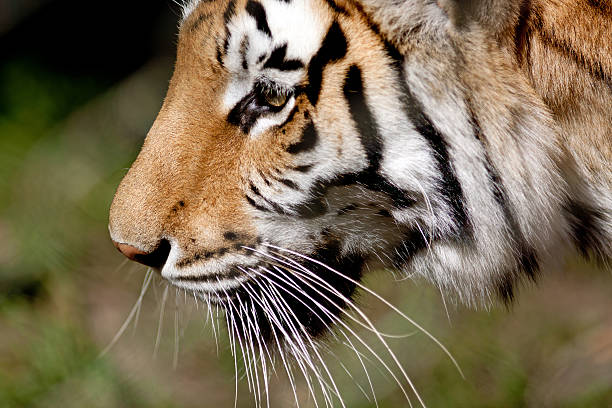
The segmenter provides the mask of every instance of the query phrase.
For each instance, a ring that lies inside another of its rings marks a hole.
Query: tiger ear
[[[438,4],[447,14],[454,27],[460,30],[466,28],[475,23],[479,25],[483,28],[494,33],[499,33],[511,25],[519,16],[521,9],[522,0],[438,0]]]

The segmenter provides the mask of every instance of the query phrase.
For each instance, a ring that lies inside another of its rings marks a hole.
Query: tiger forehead
[[[345,1],[323,0],[231,0],[227,1],[219,0],[192,0],[191,2],[184,4],[181,22],[181,29],[186,29],[190,31],[195,31],[204,23],[211,23],[212,18],[217,15],[223,14],[223,22],[226,26],[235,15],[245,12],[257,20],[257,28],[264,31],[273,23],[266,21],[266,10],[278,10],[278,18],[290,31],[304,35],[297,28],[293,23],[300,23],[308,26],[318,19],[323,20],[330,10],[336,12],[346,13],[345,8],[337,5]],[[269,1],[277,2],[273,8],[269,7]]]

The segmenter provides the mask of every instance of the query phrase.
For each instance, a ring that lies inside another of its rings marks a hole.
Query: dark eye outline
[[[272,83],[265,82],[260,82],[255,85],[253,90],[237,103],[229,113],[227,118],[228,122],[234,125],[239,126],[243,133],[248,133],[258,118],[265,115],[278,113],[282,111],[292,99],[295,95],[295,90],[291,89],[285,89]],[[269,103],[268,98],[279,96],[275,93],[286,95],[286,100],[284,100],[282,105],[276,106]]]

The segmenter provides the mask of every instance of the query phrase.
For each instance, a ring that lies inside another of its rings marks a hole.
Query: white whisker
[[[106,355],[110,350],[117,342],[123,334],[131,322],[134,316],[138,316],[143,299],[146,293],[150,283],[153,277],[153,272],[150,268],[146,273],[141,290],[139,296],[123,324],[115,335],[111,341],[104,350],[100,353],[99,357]]]
[[[360,343],[366,347],[379,362],[387,369],[389,373],[396,382],[400,388],[402,392],[406,398],[410,406],[412,406],[410,399],[405,389],[395,374],[381,357],[359,336],[344,322],[336,316],[330,313],[328,316],[336,321],[335,322],[344,328],[357,339]],[[308,282],[301,280],[306,284],[310,286],[313,290],[317,290],[308,283]],[[387,345],[382,339],[383,345]],[[325,312],[320,305],[321,310]],[[311,299],[315,302],[317,300]]]
[[[307,297],[324,313],[334,321],[339,322],[340,319],[317,301],[310,296],[298,286],[264,268],[265,271],[276,277],[296,289],[303,295]],[[281,286],[277,286],[286,292],[310,310],[325,326],[331,333],[333,333],[332,329],[322,317],[301,299]],[[373,397],[376,402],[376,405],[378,405],[372,383],[369,375],[359,355],[358,356],[364,370],[372,391]],[[353,350],[355,349],[349,337],[344,332],[342,329],[338,329],[341,333],[351,345]],[[276,284],[264,275],[261,275],[273,284]],[[296,277],[305,283],[303,279]],[[338,339],[335,334],[334,333],[334,338]],[[279,270],[279,272],[283,272]]]
[[[175,294],[175,300],[174,323],[174,344],[173,365],[173,369],[176,370],[178,366],[179,350],[180,335],[179,334],[179,314],[178,295],[178,289]]]
[[[334,393],[339,399],[343,407],[345,407],[344,403],[334,382],[333,378],[329,372],[324,362],[311,338],[304,327],[280,294],[275,287],[271,287],[271,289],[274,293],[274,298],[281,304],[277,304],[282,315],[285,315],[285,320],[293,330],[295,337],[295,339],[304,351],[301,357],[306,357],[309,366],[317,378],[318,381],[321,385],[321,390],[324,394],[324,398],[329,405],[334,406],[329,395],[325,390],[331,390],[321,373],[312,360],[307,350],[307,347],[303,340],[306,339],[328,375],[334,388]],[[293,319],[286,313],[288,312],[292,314]],[[295,327],[294,321],[297,323],[298,327]],[[298,328],[302,334],[298,333]]]
[[[274,323],[282,333],[284,339],[287,343],[292,351],[298,365],[305,379],[310,393],[313,397],[317,406],[315,393],[308,373],[306,365],[316,373],[316,371],[309,357],[306,349],[302,347],[304,345],[300,341],[299,336],[295,328],[291,322],[286,316],[276,303],[277,302],[271,288],[271,287],[260,285],[260,287],[267,288],[265,292],[266,296],[260,299],[266,304],[265,308],[271,311],[276,310],[271,316],[275,321]],[[291,334],[287,333],[282,322],[278,319],[282,319],[292,333]],[[268,303],[268,301],[273,303],[274,305]]]
[[[422,406],[425,407],[425,404],[413,383],[405,371],[398,358],[371,322],[369,318],[357,307],[352,307],[366,322],[372,329],[393,360]],[[336,292],[338,292],[335,294],[345,301],[349,306],[353,306],[352,302],[321,278],[311,272],[311,277],[320,281],[325,285],[329,287]],[[358,282],[313,259],[302,255],[303,258],[308,259],[319,264],[350,281],[354,284],[358,284]],[[410,401],[407,395],[406,396],[410,404]],[[293,252],[289,250],[284,251]],[[282,249],[281,247],[276,249]]]
[[[266,300],[266,288],[260,284],[258,286],[261,290],[261,296],[257,297],[253,297],[254,301],[260,305],[260,307],[268,313],[268,318],[272,325],[271,327],[272,335],[276,344],[278,352],[281,358],[282,363],[286,371],[289,380],[296,404],[299,408],[299,399],[298,399],[296,386],[293,374],[290,366],[285,358],[285,353],[276,332],[277,328],[282,331],[282,326],[279,325],[275,312],[268,304]],[[252,296],[252,294],[249,282],[246,282],[244,286],[245,290]],[[248,273],[241,268],[240,268],[246,275]]]
[[[271,264],[282,269],[290,268],[291,272],[298,272],[291,267],[295,267],[309,275],[313,274],[302,265],[298,263],[294,260],[283,255],[275,252],[272,253],[286,259],[287,261],[282,260],[267,253],[249,248],[249,249],[262,256],[278,262],[276,264],[272,263]],[[372,328],[360,321],[340,306],[336,306],[340,311],[350,319],[368,331],[372,331]],[[401,339],[414,336],[414,332],[398,335],[384,333],[377,330],[373,332],[384,337],[396,339]],[[349,297],[344,297],[344,301],[353,308],[358,308]],[[323,286],[324,290],[331,291],[327,286],[332,287],[325,281],[326,286]],[[336,289],[332,288],[331,293],[337,293]],[[318,280],[322,280],[321,278],[317,276]],[[318,281],[314,283],[320,284]]]
[[[465,379],[463,372],[456,360],[444,345],[434,336],[415,321],[385,299],[377,293],[355,280],[339,272],[319,261],[291,250],[271,245],[266,245],[275,249],[295,255],[321,266],[352,283],[373,296],[402,317],[414,326],[433,341],[449,358],[453,363],[461,376]]]
[[[160,344],[162,331],[163,327],[163,321],[165,308],[169,290],[169,286],[167,285],[163,292],[161,305],[160,308],[160,315],[158,323],[158,328],[154,347],[153,356],[154,360],[157,356]]]

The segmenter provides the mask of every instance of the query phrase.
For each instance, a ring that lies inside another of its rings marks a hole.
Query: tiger
[[[119,185],[110,209],[109,229],[112,242],[126,257],[155,269],[168,283],[224,308],[234,337],[252,338],[280,349],[301,340],[311,342],[344,323],[343,311],[351,308],[366,271],[386,269],[425,279],[469,306],[512,301],[516,288],[578,254],[609,269],[612,248],[612,1],[602,0],[195,0],[183,4],[175,67],[166,98],[136,160]]]

